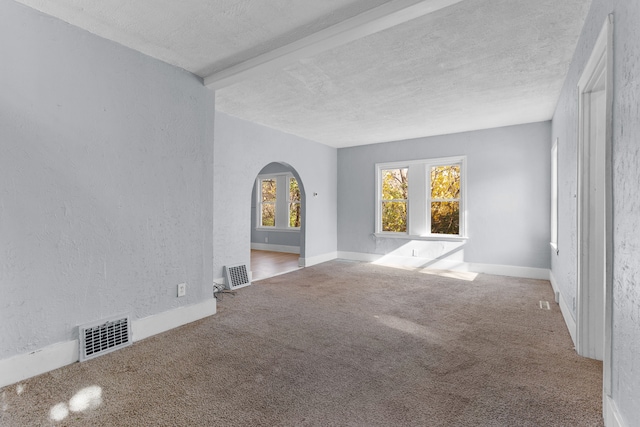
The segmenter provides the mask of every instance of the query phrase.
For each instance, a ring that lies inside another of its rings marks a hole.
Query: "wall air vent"
[[[129,317],[128,316],[79,326],[79,344],[80,354],[79,358],[81,362],[90,359],[94,358],[127,346],[131,345],[132,341],[131,336],[131,323]]]
[[[233,265],[225,266],[225,273],[226,287],[231,290],[250,285],[251,283],[248,277],[246,264],[239,264]]]

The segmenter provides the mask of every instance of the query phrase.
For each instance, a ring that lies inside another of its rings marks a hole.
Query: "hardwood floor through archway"
[[[300,268],[298,263],[299,255],[300,254],[269,251],[251,249],[251,259],[252,281],[263,279],[296,270]]]

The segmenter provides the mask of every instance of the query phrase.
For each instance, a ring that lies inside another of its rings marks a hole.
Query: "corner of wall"
[[[303,258],[299,258],[299,265],[302,267],[308,267],[326,262],[338,258],[338,251],[334,252],[330,252],[323,254],[315,256]]]

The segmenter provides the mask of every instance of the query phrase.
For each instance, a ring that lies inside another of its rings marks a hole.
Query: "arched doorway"
[[[297,171],[291,166],[282,162],[272,162],[263,167],[254,181],[251,199],[251,262],[252,280],[258,280],[292,271],[301,268],[300,258],[304,258],[305,246],[305,198],[304,185]]]

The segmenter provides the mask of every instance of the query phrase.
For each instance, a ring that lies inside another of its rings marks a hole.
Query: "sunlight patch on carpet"
[[[65,419],[68,415],[69,411],[68,407],[66,403],[62,402],[55,405],[51,408],[49,417],[51,421],[61,421]]]
[[[479,273],[460,271],[430,269],[426,268],[424,269],[420,269],[418,270],[420,273],[433,275],[467,281],[474,281],[478,274]]]
[[[418,267],[407,265],[401,265],[377,261],[372,264],[380,265],[378,266],[393,268],[408,271],[418,272],[424,274],[432,275],[466,281],[474,281],[478,275],[478,273],[463,271],[438,269]]]
[[[68,416],[70,412],[84,412],[91,409],[95,409],[102,404],[102,388],[94,385],[84,388],[79,391],[70,399],[68,404],[64,402],[58,403],[52,407],[49,413],[49,417],[51,421],[62,421]]]
[[[433,332],[424,326],[411,321],[394,316],[388,315],[375,315],[374,318],[384,325],[402,332],[410,334],[423,339],[426,339],[432,342],[439,341],[440,339],[439,335]]]

